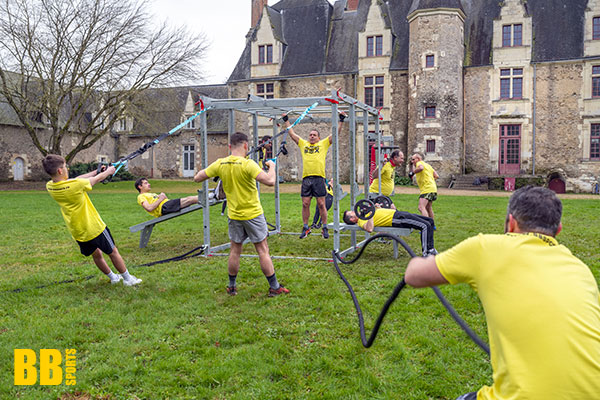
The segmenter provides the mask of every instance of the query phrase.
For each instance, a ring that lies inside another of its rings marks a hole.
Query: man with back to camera
[[[269,159],[264,164],[269,167],[268,172],[263,171],[255,161],[245,158],[248,151],[248,138],[246,134],[238,132],[231,135],[229,148],[231,153],[228,157],[218,159],[205,169],[198,172],[194,178],[195,182],[201,182],[211,177],[220,176],[228,202],[229,235],[231,247],[228,262],[229,284],[225,291],[230,295],[237,295],[237,286],[236,282],[240,264],[240,258],[244,241],[248,238],[254,245],[259,256],[260,267],[268,282],[270,287],[267,295],[271,297],[289,293],[288,289],[279,284],[269,252],[268,241],[268,228],[256,185],[257,181],[268,186],[275,186],[275,163]]]
[[[493,384],[461,396],[456,400],[550,399],[555,400],[600,399],[600,310],[598,286],[589,268],[554,238],[561,230],[562,204],[553,191],[544,188],[529,186],[517,190],[510,198],[505,223],[505,234],[480,234],[465,240],[452,248],[437,255],[425,258],[415,257],[409,262],[405,276],[406,283],[414,287],[428,287],[443,284],[467,283],[477,291],[486,315],[493,373]]]
[[[415,175],[420,192],[418,208],[421,215],[434,219],[434,213],[432,207],[433,201],[437,200],[437,186],[435,181],[439,178],[438,174],[428,163],[424,162],[421,155],[416,152],[410,159],[408,176],[412,179]]]

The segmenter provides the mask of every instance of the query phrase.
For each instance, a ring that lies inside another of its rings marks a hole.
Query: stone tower
[[[442,178],[445,182],[451,174],[458,174],[462,173],[463,157],[463,70],[464,48],[464,25],[465,15],[459,0],[414,0],[408,15],[410,42],[408,67],[409,71],[408,140],[407,146],[409,155],[418,152],[424,155],[424,160],[432,165],[437,171],[443,171]]]

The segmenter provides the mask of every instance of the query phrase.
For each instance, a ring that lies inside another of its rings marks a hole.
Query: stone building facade
[[[507,0],[500,2],[493,0],[337,0],[332,6],[325,0],[282,0],[270,7],[262,0],[253,0],[253,18],[245,49],[228,82],[229,97],[240,98],[250,94],[266,97],[326,96],[335,88],[382,110],[383,120],[380,127],[384,135],[392,135],[397,146],[407,154],[419,152],[438,170],[444,184],[453,176],[466,173],[504,177],[539,176],[559,189],[590,192],[600,178],[600,0]],[[297,179],[301,176],[298,154],[294,154],[284,161],[286,178]],[[243,117],[237,119],[239,129],[248,130],[250,121]],[[359,163],[365,160],[359,136],[357,148]],[[343,176],[348,173],[345,160],[338,160]],[[271,134],[270,125],[264,123],[264,134]],[[360,165],[356,173],[362,179]]]

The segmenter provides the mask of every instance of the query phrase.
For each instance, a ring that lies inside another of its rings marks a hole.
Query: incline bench
[[[387,227],[374,227],[373,233],[385,233],[392,234],[396,236],[408,236],[413,230],[409,228]],[[348,225],[344,223],[340,223],[340,232],[344,231],[357,232],[362,232],[368,235],[368,232],[364,230],[357,225]],[[344,257],[348,254],[353,252],[358,249],[362,247],[366,241],[366,239],[353,246],[340,252],[340,256]],[[398,258],[398,242],[393,239],[394,258]],[[328,224],[329,230],[333,229],[333,224]]]
[[[193,205],[186,207],[175,213],[171,213],[152,219],[130,227],[130,232],[134,233],[141,230],[140,235],[139,248],[145,248],[149,240],[153,229],[156,224],[160,223],[179,216],[192,212],[202,208],[202,204],[193,204]],[[213,199],[209,201],[209,206],[219,203],[221,203],[225,200],[217,200]],[[199,189],[199,197],[201,191]]]

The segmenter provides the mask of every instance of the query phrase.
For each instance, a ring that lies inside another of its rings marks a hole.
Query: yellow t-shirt
[[[555,400],[598,399],[600,395],[600,310],[598,286],[589,268],[552,237],[536,234],[485,235],[479,234],[436,256],[436,263],[443,276],[452,284],[463,282],[469,284],[477,291],[485,312],[487,322],[493,372],[493,385],[481,387],[477,399],[550,399]]]
[[[415,169],[422,165],[424,168],[422,171],[416,174],[416,180],[420,190],[420,194],[433,193],[437,192],[437,187],[433,173],[434,169],[428,164],[423,161],[418,161],[415,166]]]
[[[381,184],[381,191],[382,195],[389,196],[392,194],[394,187],[394,168],[391,164],[391,162],[387,162],[381,169],[380,175],[382,179]],[[375,178],[372,182],[369,188],[369,193],[379,193],[379,178]]]
[[[256,184],[256,177],[263,171],[255,161],[240,157],[231,155],[217,160],[207,167],[205,171],[208,177],[220,176],[228,202],[228,217],[233,220],[249,220],[255,218],[263,213]]]
[[[47,182],[46,187],[50,195],[59,204],[64,219],[68,229],[75,240],[81,242],[85,242],[93,239],[100,235],[104,230],[106,226],[93,205],[86,192],[93,190],[89,179],[77,178],[56,182],[51,181]]]
[[[394,214],[396,211],[395,209],[379,208],[375,210],[373,218],[373,225],[377,227],[377,226],[384,227],[388,226],[392,226],[393,218]],[[363,220],[359,219],[357,223],[361,228],[365,228],[364,227],[369,220]]]
[[[326,138],[313,145],[300,137],[298,144],[301,152],[303,163],[303,178],[309,176],[320,176],[325,178],[325,167],[327,152],[330,145],[329,138]]]
[[[144,201],[146,201],[151,205],[157,201],[159,196],[158,194],[154,193],[140,193],[137,198],[137,203],[141,206]],[[155,217],[160,217],[162,214],[162,207],[164,203],[168,201],[168,199],[164,199],[159,205],[159,206],[154,209],[150,214],[154,216]]]

